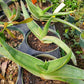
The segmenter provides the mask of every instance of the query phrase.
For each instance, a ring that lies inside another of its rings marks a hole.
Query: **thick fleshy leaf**
[[[52,16],[56,16],[67,15],[74,12],[75,11],[72,11],[68,12],[60,12],[52,14],[53,13],[47,13],[39,17],[46,17],[50,18]]]
[[[69,79],[71,78],[67,79],[66,78],[62,80],[65,80],[63,81],[68,83],[71,84],[84,84],[84,81],[83,80],[73,79]]]
[[[5,56],[13,61],[17,63],[24,68],[33,74],[42,78],[46,79],[55,80],[59,80],[67,82],[71,84],[75,84],[77,80],[79,82],[76,84],[83,84],[83,81],[79,80],[80,79],[84,79],[84,70],[80,69],[70,65],[67,65],[63,66],[59,69],[55,71],[48,73],[44,72],[46,73],[43,72],[44,71],[46,70],[49,64],[50,61],[45,63],[42,61],[38,59],[27,54],[21,52],[17,50],[16,50],[13,48],[7,45],[1,37],[0,38],[0,45],[1,43],[2,47],[0,47],[0,54]],[[37,67],[38,63],[39,65],[43,65],[43,67],[45,67],[43,70],[42,72],[42,68],[41,70],[40,68],[40,71]],[[23,58],[25,59],[22,59]],[[60,61],[61,63],[61,60]],[[48,65],[47,64],[48,62]]]
[[[18,2],[15,2],[16,8],[16,12],[15,17],[11,20],[13,21],[17,20],[19,18],[21,13],[20,12],[20,7]]]
[[[44,62],[34,57],[27,54],[21,52],[15,49],[14,49],[6,44],[2,38],[0,36],[0,43],[3,47],[4,48],[0,47],[0,54],[5,56],[11,60],[18,64],[30,72],[36,75],[36,76],[40,76],[41,71],[37,69],[39,68],[36,68],[36,65],[39,64],[44,64]],[[23,58],[25,59],[22,59]]]
[[[59,18],[53,18],[53,20],[51,21],[57,22],[55,21],[63,23],[70,26],[74,28],[80,32],[81,32],[80,28],[79,28],[72,24],[66,21]]]
[[[80,79],[80,80],[84,79],[84,75],[82,74],[84,74],[84,70],[81,69],[70,65],[66,65],[64,66],[58,70],[53,72],[54,73],[50,72],[52,73],[46,73],[45,76],[49,76],[49,78],[54,79],[57,77],[58,78],[71,79]]]
[[[14,34],[8,29],[6,28],[7,33],[11,36],[11,37],[16,38]]]
[[[22,24],[30,22],[34,19],[31,18],[28,18],[20,22],[14,21],[13,20],[12,24]]]
[[[55,6],[53,5],[51,6],[50,6],[44,9],[42,12],[44,15],[51,7]]]
[[[9,8],[6,3],[2,0],[0,0],[0,5],[1,5],[4,12],[8,19],[10,20],[10,18],[12,14],[11,10]]]
[[[59,41],[61,40],[57,38],[52,36],[47,36],[42,39],[45,43],[49,42],[47,43],[51,42],[49,43],[55,43],[56,44],[64,50],[67,54],[70,53],[70,49],[66,44],[61,41]],[[72,58],[74,64],[77,65],[76,60],[76,59],[73,53],[72,54],[71,58]]]
[[[41,34],[40,33],[41,38],[45,37],[47,35],[49,28],[51,21],[53,17],[49,18],[49,19],[45,25]]]
[[[32,12],[32,15],[39,19],[39,15],[42,15],[42,10],[37,7],[29,0],[25,0],[27,4],[29,11]]]
[[[28,28],[29,28],[34,35],[39,39],[41,39],[40,36],[40,35],[42,32],[42,30],[38,24],[36,24],[36,22],[34,20],[29,23],[27,23]],[[24,19],[30,18],[30,17],[27,11],[26,10],[26,9],[23,2],[21,0],[21,5],[24,17],[26,18]]]

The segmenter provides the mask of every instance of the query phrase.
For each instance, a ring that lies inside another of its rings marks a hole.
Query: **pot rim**
[[[18,31],[23,35],[23,41],[15,48],[18,48],[23,42],[25,38],[25,33],[24,35],[23,30],[22,32],[20,28],[17,28],[17,25],[12,25],[14,26],[7,27],[8,29]],[[5,15],[1,15],[0,18],[5,17]],[[2,28],[1,26],[0,29]],[[21,13],[21,15],[22,15],[22,14]]]
[[[25,38],[27,46],[29,46],[29,48],[31,48],[33,50],[37,51],[39,50],[36,50],[30,47],[30,46],[27,41],[28,36],[31,32],[30,29],[27,33],[26,38]],[[48,30],[50,31],[55,34],[56,34],[59,39],[61,39],[60,35],[58,33],[51,29]],[[58,45],[55,49],[48,51],[43,51],[45,52],[51,52],[56,50],[60,47]],[[38,51],[41,52],[42,52],[42,51]]]

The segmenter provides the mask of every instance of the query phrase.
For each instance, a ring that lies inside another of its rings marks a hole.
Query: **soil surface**
[[[50,44],[43,43],[36,37],[31,33],[30,33],[28,37],[27,41],[30,47],[36,50],[44,52],[46,51],[50,51],[56,49],[57,47],[58,46],[52,43]],[[51,36],[56,36],[56,35],[50,32],[48,32],[48,35]]]
[[[18,75],[18,67],[16,63],[12,62],[13,61],[6,59],[8,58],[1,57],[0,59],[0,84],[16,84],[17,79]],[[2,71],[4,71],[1,67],[5,65],[2,64],[4,63],[7,62],[7,64],[4,76],[3,75]]]
[[[42,3],[42,7],[40,7],[40,3],[38,2],[39,7],[42,9],[44,9],[52,5],[51,4],[49,1],[46,1],[46,3]]]
[[[16,38],[11,37],[7,32],[8,31],[4,31],[4,34],[6,38],[6,42],[11,46],[14,48],[18,47],[21,42],[22,44],[22,42],[24,38],[22,33],[18,31],[12,30],[10,30],[11,32]],[[6,16],[2,16],[4,17],[0,18],[0,21],[7,22],[8,22],[8,20]],[[21,17],[17,20],[18,22],[23,20],[25,18]],[[0,29],[0,33],[2,30],[3,29]]]
[[[20,31],[11,30],[11,32],[15,37],[16,38],[11,37],[7,32],[8,31],[4,31],[5,39],[5,40],[8,44],[9,45],[14,48],[18,47],[22,42],[24,38],[22,33],[18,32]],[[2,28],[0,31],[1,33]]]

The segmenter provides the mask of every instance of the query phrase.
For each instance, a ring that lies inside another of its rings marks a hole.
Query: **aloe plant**
[[[15,38],[15,37],[7,27],[11,26],[15,24],[22,24],[32,21],[32,18],[28,18],[20,22],[15,21],[18,19],[19,19],[21,13],[20,12],[20,7],[18,2],[15,2],[16,7],[17,8],[12,10],[14,11],[11,11],[6,3],[2,0],[0,0],[0,3],[4,12],[7,17],[9,21],[7,22],[0,22],[0,27],[3,27],[2,33],[1,31],[0,34],[4,34],[3,33],[5,29],[8,33],[9,34],[14,38]],[[14,1],[15,1],[16,0],[14,0]],[[17,10],[16,11],[16,9],[17,9]]]
[[[64,16],[62,15],[67,15],[76,11],[65,12],[61,12],[51,13],[46,12],[53,6],[51,6],[43,10],[33,4],[32,4],[31,0],[26,0],[27,6],[32,15],[33,15],[34,19],[42,21],[46,21],[50,19],[49,18],[53,17],[52,16],[56,17],[52,19],[52,22],[60,22],[70,26],[81,32],[81,30],[79,28],[72,24],[68,22],[57,17],[58,16],[62,16],[60,15]]]
[[[30,30],[41,42],[45,43],[44,40],[43,40],[44,38],[46,36],[49,29],[49,25],[51,21],[54,17],[49,18],[48,22],[46,23],[45,27],[43,29],[34,20],[29,23],[27,23],[27,25]],[[26,18],[30,18],[29,14],[27,12],[23,2],[21,1],[21,6],[22,6],[23,14],[26,20]],[[72,54],[72,57],[71,57],[75,65],[76,64],[76,60],[74,54]],[[47,43],[52,43],[50,41],[47,41]],[[50,37],[48,39],[54,38],[53,37]],[[65,47],[63,49],[65,49]],[[50,30],[53,31],[53,30]],[[47,38],[46,38],[47,39]]]
[[[84,70],[78,68],[70,65],[65,64],[70,60],[72,53],[71,49],[64,43],[60,40],[58,38],[50,36],[53,38],[49,40],[50,39],[47,39],[51,37],[49,36],[46,37],[42,40],[46,40],[45,42],[49,41],[52,42],[56,43],[58,45],[62,48],[66,47],[64,48],[66,49],[64,49],[67,54],[67,55],[61,58],[45,62],[42,61],[28,54],[26,54],[15,49],[11,47],[7,44],[5,42],[2,38],[1,36],[0,39],[0,45],[1,43],[2,47],[0,47],[0,54],[3,55],[16,63],[17,63],[24,68],[33,74],[44,79],[53,80],[58,80],[62,81],[67,82],[70,84],[84,84],[84,81],[81,80],[84,80]]]

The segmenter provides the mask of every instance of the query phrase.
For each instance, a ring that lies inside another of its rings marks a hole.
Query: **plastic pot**
[[[54,56],[58,58],[60,58],[61,57],[59,49],[59,47],[58,47],[55,49],[50,51],[44,52],[35,50],[30,47],[27,42],[27,37],[30,31],[28,29],[27,34],[25,31],[24,33],[26,38],[24,38],[24,40],[20,46],[19,46],[18,50],[19,50],[25,53],[29,54],[33,56],[35,56],[39,54],[49,54]],[[51,29],[53,29],[53,26],[51,26]],[[58,34],[57,36],[60,38],[60,36]],[[24,29],[26,29],[25,27]]]
[[[40,54],[36,56],[36,57],[44,61],[46,57],[46,60],[48,57],[49,60],[53,60],[57,58],[53,56],[48,54]],[[36,80],[34,76],[33,77],[31,73],[31,76],[29,78],[29,82],[26,83],[30,84],[34,84],[35,79]],[[24,82],[23,77],[23,68],[21,69],[22,73],[20,81],[21,79],[22,83],[21,82],[18,84],[24,84],[23,80]],[[41,59],[41,58],[42,58],[43,59]],[[43,84],[44,84],[44,83],[43,82]]]
[[[14,84],[20,84],[18,83],[21,72],[21,70],[17,64],[18,69],[18,73],[16,83]],[[1,57],[6,58],[4,56],[0,55],[0,59]],[[12,74],[11,73],[11,75],[12,75]]]

